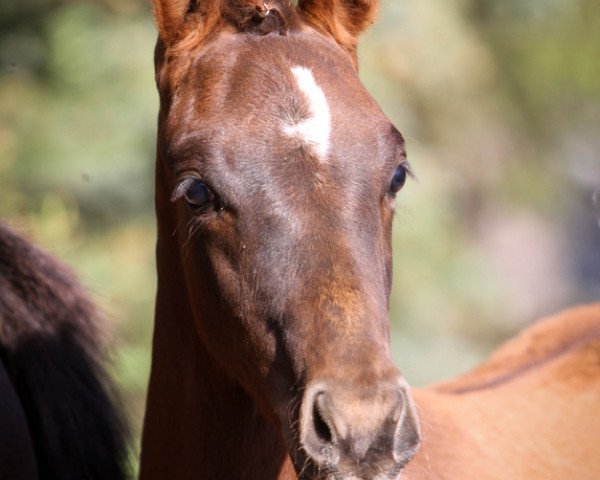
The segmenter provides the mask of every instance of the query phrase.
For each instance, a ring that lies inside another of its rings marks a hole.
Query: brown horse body
[[[407,467],[403,478],[410,480],[499,480],[509,478],[515,480],[594,480],[600,477],[600,304],[567,311],[537,324],[503,346],[484,364],[470,373],[446,383],[413,391],[422,423],[423,448]]]
[[[372,21],[377,4],[375,0],[287,1],[225,0],[153,1],[160,35],[156,50],[156,78],[161,100],[156,166],[157,256],[158,284],[152,365],[143,438],[140,476],[142,480],[224,479],[277,480],[394,480],[420,447],[420,431],[411,393],[390,356],[388,310],[391,279],[391,225],[396,197],[409,171],[402,138],[357,79],[356,37]],[[441,454],[461,445],[458,436],[449,448],[436,440],[452,442],[451,430],[469,435],[474,449],[479,424],[461,410],[463,398],[478,404],[477,396],[496,389],[444,394],[441,388],[415,392],[424,418],[426,452],[407,468],[409,476],[446,472],[442,459],[435,469],[423,466],[423,458],[452,459]]]

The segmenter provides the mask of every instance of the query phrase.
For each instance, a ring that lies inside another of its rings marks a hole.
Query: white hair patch
[[[306,119],[293,125],[285,125],[284,130],[285,134],[299,139],[313,149],[315,154],[322,160],[326,159],[329,149],[331,126],[331,115],[328,103],[325,95],[323,91],[317,84],[311,70],[304,67],[297,66],[292,68],[292,73],[296,80],[299,89],[305,96],[309,106],[310,116]]]

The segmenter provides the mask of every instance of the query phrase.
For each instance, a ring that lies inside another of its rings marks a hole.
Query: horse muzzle
[[[404,379],[388,383],[378,383],[370,388],[353,388],[352,384],[341,384],[334,382],[312,382],[305,391],[300,414],[300,441],[303,449],[321,473],[317,478],[363,480],[394,480],[402,469],[414,456],[420,447],[420,430],[416,411],[409,388]]]

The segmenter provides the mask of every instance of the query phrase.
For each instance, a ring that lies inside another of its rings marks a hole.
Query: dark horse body
[[[159,33],[155,58],[160,107],[156,170],[157,254],[158,284],[151,374],[142,446],[140,480],[396,480],[404,468],[407,478],[469,479],[469,453],[460,447],[476,445],[483,434],[491,443],[477,472],[498,471],[494,458],[511,462],[518,449],[503,449],[504,456],[492,456],[495,441],[502,445],[493,424],[478,423],[482,414],[460,410],[464,398],[474,405],[483,397],[482,409],[492,421],[502,409],[502,401],[493,404],[494,388],[476,388],[472,395],[431,391],[415,391],[424,426],[424,453],[408,464],[420,447],[421,434],[410,389],[390,357],[388,309],[391,280],[391,226],[396,198],[408,174],[404,141],[361,84],[357,76],[356,38],[374,18],[377,0],[153,0]],[[543,390],[535,374],[531,383],[494,380],[506,387],[497,398],[508,401],[507,393],[553,404],[568,421],[567,409],[553,387]],[[524,426],[536,404],[514,409],[516,426]],[[546,452],[560,456],[560,429]],[[526,355],[520,372],[555,372],[528,368]],[[573,470],[557,469],[557,478],[588,478],[560,475]],[[580,437],[592,449],[593,434]],[[595,399],[597,384],[586,390]],[[519,480],[532,479],[517,470]],[[532,379],[513,371],[511,377]],[[564,429],[565,422],[548,423]],[[528,395],[527,386],[540,395]]]
[[[126,477],[125,425],[112,397],[112,388],[102,365],[99,314],[66,267],[13,233],[0,224],[0,480],[119,480]]]

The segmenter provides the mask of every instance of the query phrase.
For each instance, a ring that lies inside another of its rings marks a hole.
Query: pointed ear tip
[[[167,25],[168,21],[163,14],[162,10],[158,2],[154,1],[153,4],[152,9],[154,20],[154,24],[159,37],[164,43],[168,37],[168,33],[167,35],[168,30]]]
[[[190,7],[190,0],[152,0],[152,10],[159,36],[167,44],[184,21]]]
[[[158,42],[159,42],[164,46],[168,46],[172,37],[167,29],[159,24],[155,22],[157,37]]]

